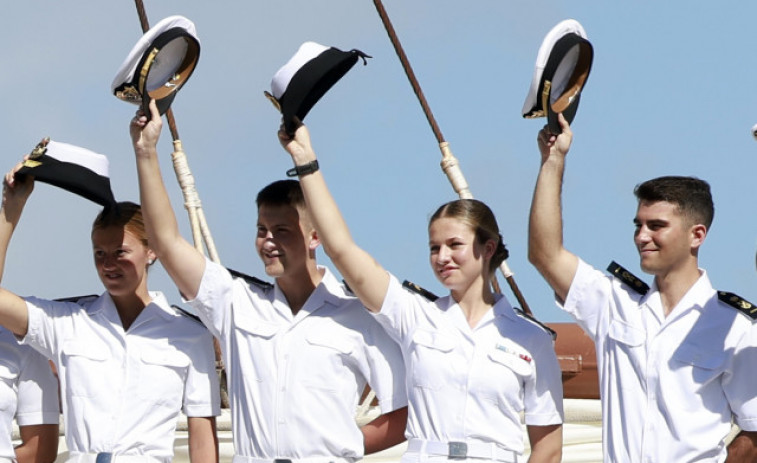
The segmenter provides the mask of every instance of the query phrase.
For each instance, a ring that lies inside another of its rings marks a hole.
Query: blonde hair
[[[140,205],[132,202],[124,201],[126,202],[119,202],[114,205],[106,207],[98,214],[93,223],[92,228],[92,232],[99,229],[103,229],[111,226],[120,227],[134,236],[146,247],[148,247],[148,240]]]

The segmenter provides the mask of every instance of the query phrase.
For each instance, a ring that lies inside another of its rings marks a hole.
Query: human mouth
[[[450,275],[455,268],[454,266],[445,266],[438,269],[438,274],[443,278],[444,278]]]

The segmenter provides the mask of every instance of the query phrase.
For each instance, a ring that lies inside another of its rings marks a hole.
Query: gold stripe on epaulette
[[[407,280],[405,280],[402,284],[403,287],[420,295],[433,302],[437,300],[439,297],[433,293],[423,288],[418,285]]]
[[[753,319],[757,319],[757,307],[750,302],[733,293],[722,291],[718,291],[718,296],[719,300],[735,308]]]
[[[640,279],[615,262],[616,261],[612,261],[606,270],[625,283],[635,291],[644,296],[650,289],[648,285]]]

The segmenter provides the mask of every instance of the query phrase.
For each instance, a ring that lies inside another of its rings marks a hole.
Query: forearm
[[[561,194],[565,160],[557,156],[551,156],[541,166],[537,179],[532,201],[529,219],[529,260],[538,268],[543,262],[547,261],[563,247],[563,232]]]
[[[382,415],[360,428],[364,438],[364,451],[365,455],[381,451],[399,444],[406,440],[404,433],[405,433],[407,418],[407,406]]]
[[[351,289],[368,309],[374,311],[380,310],[389,284],[389,277],[385,270],[367,253],[359,247],[353,240],[348,227],[334,199],[328,189],[321,170],[300,176],[300,182],[306,201],[310,218],[326,253],[342,275]],[[306,127],[302,126],[297,131],[293,140],[288,140],[283,132],[280,132],[280,138],[290,154],[295,165],[300,166],[316,160],[316,156],[310,145],[309,136]]]
[[[757,432],[751,432],[741,431],[728,446],[728,455],[725,463],[738,463],[757,462]]]
[[[202,254],[181,236],[176,218],[162,178],[155,146],[141,149],[135,146],[135,150],[139,185],[141,206],[148,238],[149,247],[156,253],[164,268],[177,286],[182,295],[188,299],[193,299],[197,294],[204,270],[205,260]]]
[[[4,204],[0,210],[0,282],[2,281],[8,248],[13,234],[20,219],[22,206],[21,208],[13,207],[9,208]]]
[[[135,149],[141,206],[151,247],[160,258],[165,251],[179,239],[182,239],[179,229],[161,173],[156,149],[154,147],[141,150]]]
[[[562,458],[562,425],[551,425],[547,426],[529,426],[527,427],[531,449],[531,453],[529,459],[529,463],[559,463]]]
[[[22,443],[15,448],[16,458],[19,463],[51,463],[55,461],[57,457],[59,433],[59,428],[57,424],[46,424],[42,425],[21,426],[19,429]]]
[[[189,444],[189,451],[190,461],[193,463],[218,462],[219,458],[218,443],[215,417],[188,417]]]

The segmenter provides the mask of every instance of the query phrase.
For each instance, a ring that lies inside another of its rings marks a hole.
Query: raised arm
[[[366,307],[373,312],[380,312],[389,283],[389,277],[385,270],[367,253],[356,245],[351,236],[348,228],[330,192],[320,171],[299,176],[311,219],[326,252],[351,289]],[[300,125],[293,136],[289,136],[282,127],[278,133],[280,142],[291,156],[295,166],[303,166],[317,159],[311,145],[309,133],[305,125]]]
[[[560,113],[559,119],[563,132],[558,136],[551,134],[546,126],[539,132],[537,141],[541,156],[541,166],[537,179],[530,212],[529,231],[529,260],[543,276],[561,300],[565,299],[578,266],[578,258],[564,248],[563,241],[561,199],[562,183],[566,157],[572,141],[572,132],[569,125]]]
[[[139,111],[130,123],[130,133],[135,153],[139,181],[141,205],[150,248],[155,252],[164,267],[184,297],[193,300],[197,294],[205,267],[205,257],[182,237],[161,175],[156,147],[162,127],[162,121],[154,100],[150,102],[151,120],[147,120],[146,116]]]
[[[15,173],[23,166],[20,162],[4,177],[2,206],[0,210],[0,282],[2,281],[7,251],[11,237],[19,221],[26,202],[33,189],[34,181],[29,175],[22,181],[15,179]],[[28,309],[24,300],[18,296],[0,287],[0,324],[19,336],[24,336],[28,328]]]

